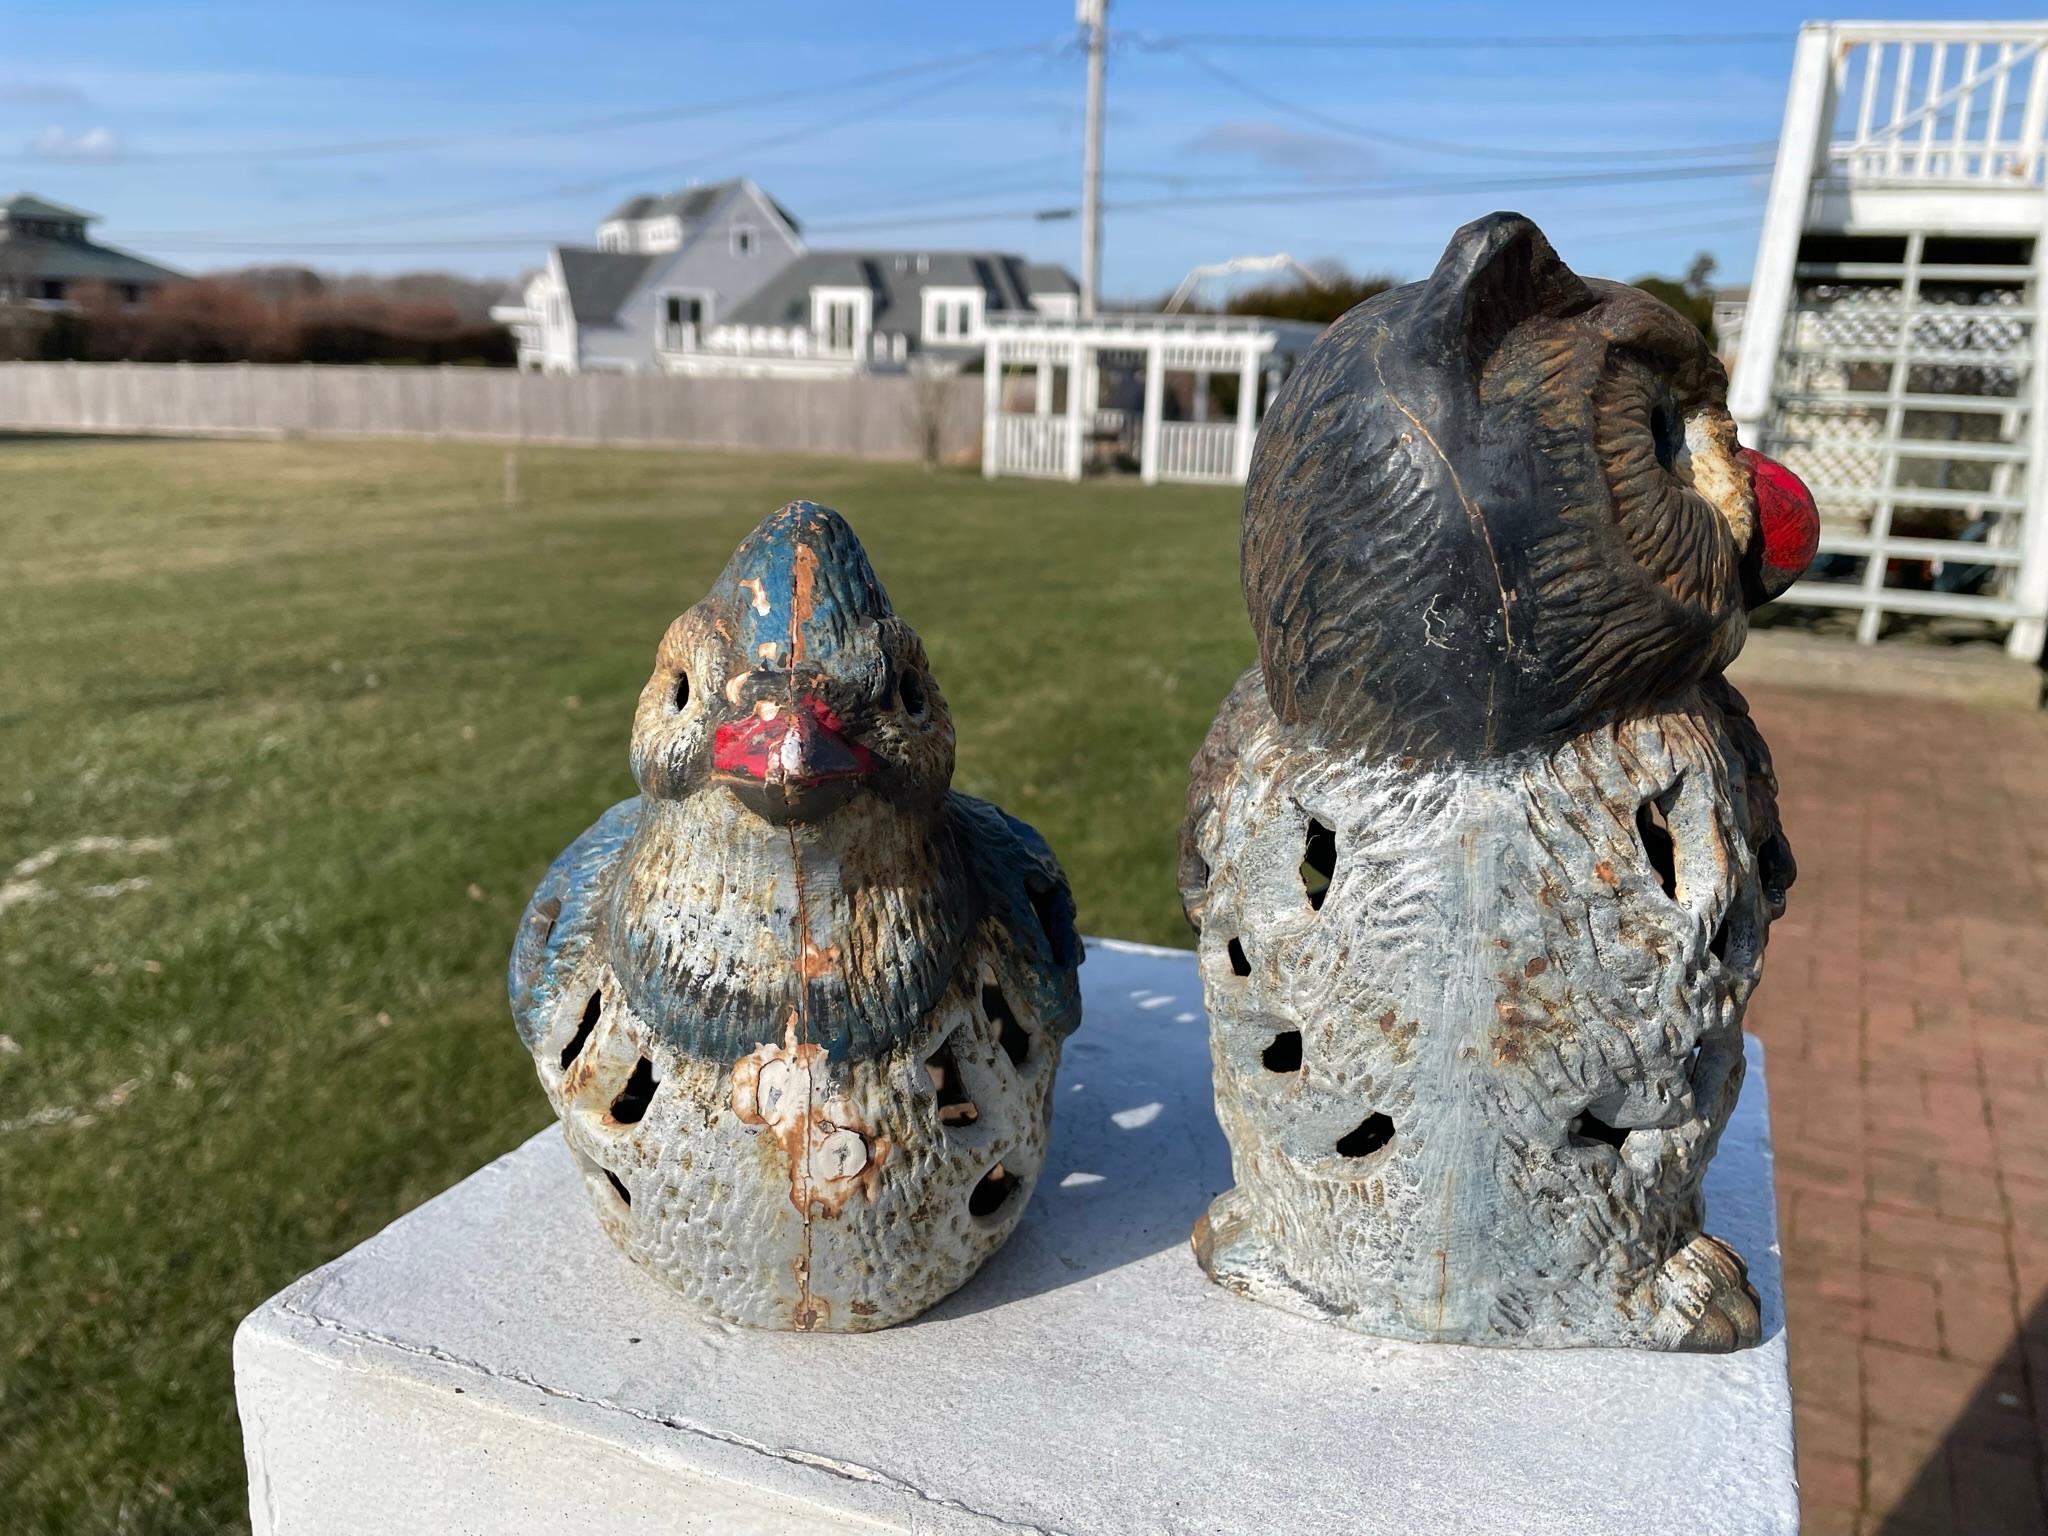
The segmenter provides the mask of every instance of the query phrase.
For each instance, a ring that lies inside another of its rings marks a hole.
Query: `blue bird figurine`
[[[552,864],[523,916],[508,974],[513,1014],[605,1229],[626,1252],[699,1306],[731,1322],[776,1329],[866,1331],[914,1317],[965,1282],[1017,1225],[1043,1162],[1062,1041],[1079,1024],[1079,943],[1066,879],[1040,835],[989,804],[951,791],[954,729],[918,636],[896,615],[852,528],[831,509],[797,501],[765,520],[742,543],[708,595],[668,627],[635,714],[630,764],[643,793],[611,808]]]

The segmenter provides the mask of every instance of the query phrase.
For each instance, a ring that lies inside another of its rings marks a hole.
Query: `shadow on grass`
[[[2034,1339],[2036,1360],[2048,1359],[2048,1296],[2041,1298],[1996,1363],[1988,1367],[1975,1392],[1890,1509],[1865,1517],[1874,1522],[1861,1528],[1885,1536],[2048,1536],[2048,1502],[2044,1502],[2044,1446],[2048,1446],[2048,1426],[2041,1422],[2042,1387],[2029,1365],[2027,1340]]]

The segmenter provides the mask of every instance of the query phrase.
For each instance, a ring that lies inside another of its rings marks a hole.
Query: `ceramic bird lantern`
[[[1703,1231],[1702,1179],[1744,1077],[1741,1019],[1792,874],[1768,752],[1723,672],[1744,642],[1747,610],[1783,589],[1813,557],[1814,503],[1787,470],[1737,445],[1722,370],[1693,324],[1638,289],[1575,276],[1529,220],[1501,213],[1460,229],[1430,279],[1370,299],[1326,331],[1280,394],[1259,435],[1244,502],[1242,576],[1260,658],[1229,695],[1194,765],[1182,857],[1183,900],[1199,934],[1218,1106],[1237,1176],[1195,1229],[1196,1255],[1212,1277],[1234,1291],[1374,1334],[1476,1344],[1727,1350],[1759,1338],[1758,1303],[1739,1255]]]
[[[800,501],[767,518],[741,545],[708,596],[669,626],[633,720],[631,764],[642,794],[612,808],[555,861],[526,911],[510,966],[513,1013],[605,1229],[627,1253],[712,1315],[761,1328],[861,1331],[909,1319],[964,1283],[1017,1225],[1043,1160],[1062,1041],[1079,1023],[1079,945],[1067,883],[1040,836],[990,805],[951,791],[954,730],[918,637],[894,612],[856,536],[837,512]]]

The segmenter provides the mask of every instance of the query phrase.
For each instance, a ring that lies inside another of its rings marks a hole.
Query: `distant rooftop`
[[[664,194],[639,194],[626,200],[607,217],[607,221],[639,221],[670,216],[688,222],[706,217],[725,195],[744,184],[746,178],[731,178],[718,182],[688,187]],[[792,230],[799,230],[798,221],[787,209],[764,193],[764,197]]]
[[[107,283],[147,287],[182,279],[186,274],[84,237],[83,228],[97,217],[21,191],[0,201],[0,240],[4,240],[10,267],[10,280],[44,284]]]
[[[11,218],[85,222],[95,221],[98,216],[52,203],[28,192],[20,192],[0,200],[0,212]]]
[[[657,257],[651,255],[602,251],[585,247],[563,246],[556,248],[571,312],[579,323],[599,326],[613,324],[619,308]]]
[[[984,294],[985,314],[1031,310],[1033,294],[1078,292],[1078,285],[1063,269],[998,251],[927,251],[905,250],[814,250],[787,266],[727,317],[733,325],[807,326],[811,291],[816,286],[865,288],[873,297],[872,320],[875,329],[919,337],[922,330],[922,291],[927,288],[978,288]]]

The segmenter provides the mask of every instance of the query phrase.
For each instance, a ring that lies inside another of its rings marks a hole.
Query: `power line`
[[[1756,174],[1768,169],[1768,162],[1752,161],[1716,165],[1614,170],[1606,172],[1566,172],[1548,176],[1484,177],[1395,181],[1169,198],[1108,200],[1103,205],[1105,212],[1134,212],[1182,208],[1302,204],[1430,196],[1477,191],[1501,191],[1692,180]],[[1075,217],[1078,211],[1072,204],[1032,209],[973,210],[909,220],[861,220],[808,226],[813,234],[854,232],[880,228],[909,228],[992,222],[1056,221]]]
[[[1755,226],[1762,216],[1761,198],[1751,192],[1732,197],[1646,205],[1636,202],[1579,208],[1544,220],[1570,236],[1634,234],[1649,236],[1717,228]],[[1136,210],[1136,216],[1229,241],[1244,239],[1251,232],[1246,227],[1199,223],[1164,210]],[[1433,250],[1441,248],[1441,241],[1427,239],[1393,240],[1377,237],[1366,239],[1328,241],[1333,247]],[[1644,225],[1644,217],[1677,214],[1724,214],[1719,218]],[[1572,220],[1606,218],[1626,221],[1589,230],[1575,224]],[[1747,210],[1738,216],[1728,216],[1722,211],[1737,208]]]
[[[1612,150],[1525,149],[1509,146],[1474,145],[1409,136],[1372,128],[1319,111],[1269,91],[1225,69],[1181,41],[1162,40],[1161,50],[1172,52],[1221,83],[1259,103],[1331,132],[1375,144],[1447,155],[1534,162],[1697,159],[1775,150],[1776,140],[1632,149],[1618,155]]]
[[[175,164],[263,163],[421,152],[469,144],[557,136],[692,119],[792,101],[807,101],[998,59],[1039,54],[1051,57],[1068,43],[1003,45],[806,85],[682,105],[641,109],[537,125],[281,147],[263,150],[199,150],[146,152],[123,155],[122,163]],[[0,163],[46,162],[49,156],[30,153],[0,154]]]
[[[442,204],[319,220],[276,229],[318,231],[342,225],[438,220],[584,196],[618,186],[676,175],[718,159],[726,161],[761,150],[781,147],[868,120],[952,88],[990,62],[985,58],[954,69],[952,75],[927,89],[921,96],[895,95],[832,116],[749,141],[654,166],[645,166],[537,191],[458,204]],[[242,248],[209,243],[221,240],[221,231],[143,231],[124,232],[124,238],[180,249],[225,249]],[[242,243],[251,249],[274,243],[257,234]]]
[[[1477,192],[1519,192],[1597,186],[1682,182],[1757,174],[1769,167],[1760,161],[1714,165],[1558,173],[1546,176],[1487,176],[1373,181],[1344,185],[1163,198],[1106,200],[1104,211],[1146,214],[1189,208],[1318,204],[1436,196]],[[283,241],[274,239],[222,240],[216,235],[165,235],[152,241],[166,249],[226,251],[262,250],[372,253],[443,249],[527,248],[547,240],[545,235],[484,235],[423,240]],[[1078,211],[1072,204],[1052,207],[969,208],[913,219],[872,219],[807,226],[812,234],[849,233],[884,228],[910,229],[981,223],[1041,222],[1075,217]],[[1687,204],[1704,209],[1716,204]]]
[[[1743,47],[1788,44],[1786,32],[1718,32],[1607,34],[1530,34],[1477,37],[1436,34],[1343,35],[1339,34],[1299,35],[1246,33],[1188,33],[1159,37],[1158,41],[1238,48],[1484,51],[1529,49],[1558,50],[1645,47]]]

